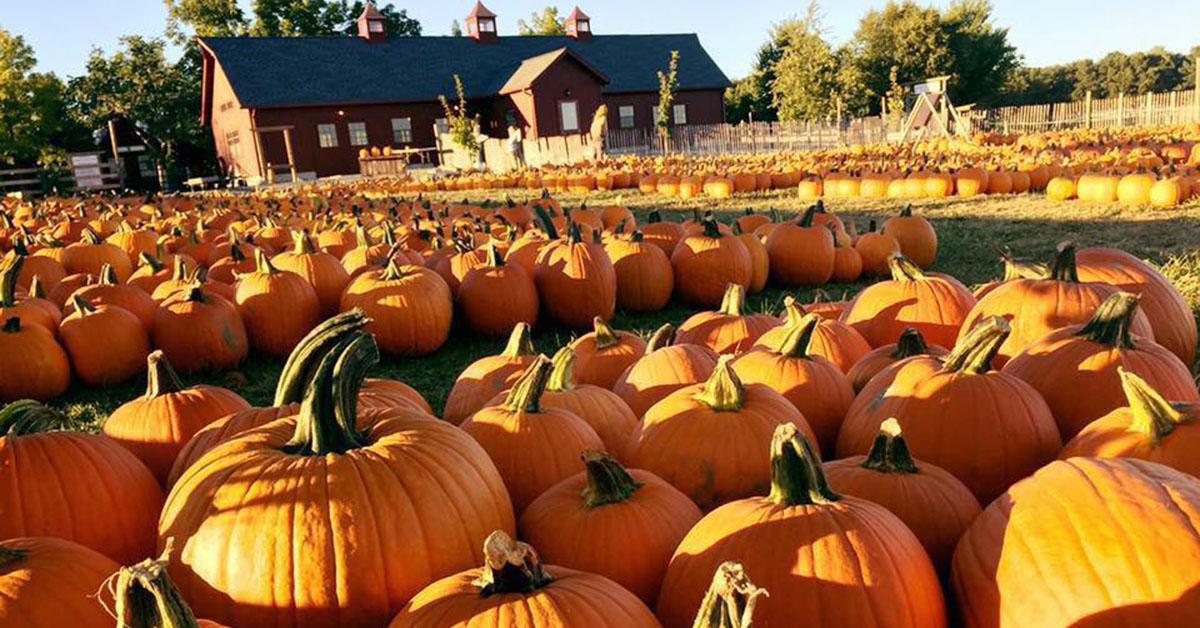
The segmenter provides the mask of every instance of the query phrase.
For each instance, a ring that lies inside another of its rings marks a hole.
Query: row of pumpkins
[[[928,141],[907,145],[873,145],[770,155],[738,155],[647,157],[628,156],[608,159],[583,167],[553,167],[506,174],[473,174],[433,179],[400,179],[389,184],[396,193],[410,194],[439,191],[526,189],[578,194],[623,189],[685,199],[703,196],[725,199],[735,194],[788,189],[805,199],[830,198],[917,199],[1045,192],[1050,198],[1113,202],[1142,206],[1171,207],[1186,202],[1200,186],[1200,128],[1181,126],[1114,130],[1099,134],[1089,129],[1022,136],[1018,142],[968,144],[956,141]],[[1113,179],[1111,194],[1106,183],[1093,193],[1090,179]],[[1083,191],[1077,193],[1076,184],[1084,177]]]
[[[1113,248],[1077,250],[1067,243],[1048,267],[1009,260],[1006,278],[971,291],[950,276],[925,273],[901,254],[891,257],[892,278],[868,287],[848,302],[807,307],[789,300],[782,317],[743,312],[744,286],[729,284],[721,307],[659,330],[647,340],[594,320],[594,329],[547,358],[532,346],[528,324],[516,324],[504,352],[473,362],[457,379],[440,420],[418,392],[399,382],[366,378],[381,353],[366,314],[358,308],[328,318],[300,341],[284,366],[272,407],[253,408],[231,391],[209,385],[184,388],[161,352],[150,355],[147,393],[112,412],[99,435],[60,430],[64,417],[34,401],[16,402],[0,415],[0,619],[19,625],[112,626],[111,606],[121,625],[226,626],[792,626],[801,618],[818,626],[946,626],[954,616],[966,626],[1187,625],[1200,613],[1199,395],[1184,360],[1157,339],[1173,337],[1175,289],[1147,264]]]
[[[382,350],[392,356],[423,356],[437,351],[449,337],[456,314],[473,333],[501,338],[518,323],[536,324],[542,315],[575,330],[588,327],[596,316],[609,321],[618,307],[630,312],[660,311],[673,298],[704,308],[720,305],[727,283],[738,283],[757,293],[771,280],[782,287],[815,286],[886,274],[889,255],[904,253],[925,267],[936,257],[937,237],[930,223],[907,208],[864,235],[817,203],[798,219],[750,212],[725,226],[710,215],[668,223],[654,215],[642,226],[626,207],[564,209],[548,195],[532,204],[491,207],[399,202],[383,210],[320,214],[249,213],[216,209],[167,215],[154,208],[64,210],[53,216],[28,213],[9,220],[13,226],[4,233],[9,249],[0,263],[0,352],[20,358],[0,361],[0,401],[55,398],[65,392],[73,379],[91,387],[125,382],[141,373],[150,350],[160,348],[181,371],[233,369],[252,351],[270,356],[285,357],[324,317],[361,307],[374,319],[370,328]]]

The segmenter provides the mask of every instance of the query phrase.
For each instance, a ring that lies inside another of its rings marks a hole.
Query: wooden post
[[[1124,127],[1125,123],[1124,94],[1120,93],[1118,96],[1117,113],[1118,111],[1117,118],[1118,118],[1117,125],[1119,127]]]
[[[1169,98],[1169,103],[1168,124],[1172,124],[1176,123],[1176,110],[1178,102],[1177,97],[1178,91],[1171,91]]]
[[[252,129],[253,142],[256,155],[256,162],[258,166],[258,176],[262,177],[266,177],[266,166],[262,149],[260,136],[257,129]]]
[[[1193,121],[1194,122],[1200,123],[1200,55],[1198,55],[1194,63],[1195,71],[1193,107],[1194,112]]]
[[[293,152],[291,137],[291,128],[283,128],[286,155],[289,163],[291,182],[294,184],[298,182],[298,174]]]
[[[125,173],[122,162],[120,158],[115,117],[110,116],[107,122],[113,159],[113,164],[116,169],[121,187],[125,187]]]
[[[1146,98],[1144,124],[1148,125],[1151,124],[1153,113],[1153,93],[1147,92]]]
[[[1084,128],[1092,128],[1092,91],[1088,90],[1085,95],[1085,113]]]

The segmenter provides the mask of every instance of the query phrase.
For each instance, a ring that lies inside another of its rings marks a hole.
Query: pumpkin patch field
[[[803,179],[721,198],[623,189],[399,189],[396,182],[326,182],[255,193],[0,200],[0,626],[424,627],[1073,626],[1188,626],[1200,615],[1200,395],[1194,378],[1200,301],[1200,203],[1189,193],[1168,206],[1094,199],[1054,200],[1041,190],[960,196],[808,195]],[[1113,173],[1132,165],[1128,153],[1089,157]],[[996,164],[1025,140],[988,138]]]

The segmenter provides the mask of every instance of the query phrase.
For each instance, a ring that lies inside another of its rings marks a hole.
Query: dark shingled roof
[[[680,51],[678,75],[679,89],[723,89],[731,83],[703,48],[695,34],[670,35],[599,35],[582,42],[563,36],[502,36],[496,43],[481,44],[468,37],[396,37],[374,44],[357,37],[255,38],[201,38],[202,44],[214,53],[243,106],[251,108],[431,101],[442,95],[454,97],[453,75],[460,74],[469,98],[496,95],[525,59],[568,47],[610,79],[603,93],[658,91],[657,72],[666,68],[671,50]]]

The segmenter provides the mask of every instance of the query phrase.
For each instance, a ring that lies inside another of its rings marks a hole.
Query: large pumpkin
[[[244,323],[251,345],[256,351],[278,357],[286,356],[294,349],[298,342],[322,320],[322,309],[317,293],[307,280],[293,272],[278,270],[261,249],[255,249],[256,266],[254,272],[241,275],[237,284],[235,302]]]
[[[537,257],[534,276],[543,307],[550,316],[564,325],[573,328],[586,328],[596,316],[608,321],[612,318],[616,303],[617,283],[615,271],[602,245],[583,242],[580,230],[576,223],[571,223],[568,238],[555,240],[543,247]]]
[[[925,274],[915,262],[902,255],[890,258],[892,279],[869,286],[857,295],[843,316],[843,321],[853,327],[874,347],[895,343],[907,327],[916,328],[927,341],[942,346],[953,346],[966,317],[975,303],[974,295],[961,283],[949,275]]]
[[[984,510],[964,535],[954,555],[952,581],[965,626],[972,628],[1035,626],[1186,626],[1194,623],[1200,608],[1200,480],[1159,464],[1127,459],[1073,458],[1051,463],[1012,488]]]
[[[539,296],[532,276],[520,265],[506,263],[497,247],[490,244],[486,250],[486,264],[470,270],[465,274],[457,290],[456,301],[469,327],[481,335],[495,338],[502,337],[520,322],[533,326],[537,322],[539,306]]]
[[[853,456],[824,463],[824,468],[831,487],[838,492],[868,500],[883,506],[898,517],[911,529],[928,553],[935,567],[942,576],[948,575],[953,552],[960,538],[981,510],[979,503],[967,487],[950,473],[930,463],[913,458],[896,420],[890,419],[883,423],[869,453],[864,456]]]
[[[822,225],[814,224],[816,205],[807,210],[798,222],[781,223],[775,226],[767,237],[765,243],[769,258],[770,274],[774,281],[786,287],[821,286],[828,282],[833,275],[835,256],[834,238],[829,229]]]
[[[836,494],[830,487],[813,448],[791,423],[778,426],[769,444],[771,476],[769,493],[732,502],[706,515],[683,539],[670,562],[655,610],[666,628],[689,627],[702,604],[711,576],[724,561],[737,560],[769,593],[754,606],[755,626],[796,626],[798,612],[817,619],[823,627],[879,626],[937,628],[947,625],[945,604],[935,571],[916,536],[893,514],[868,500]]]
[[[183,473],[169,495],[159,523],[160,550],[173,538],[179,551],[170,557],[170,575],[198,615],[235,626],[381,626],[425,585],[481,561],[479,548],[491,529],[514,530],[515,524],[509,498],[494,464],[474,441],[454,427],[425,417],[412,418],[382,410],[357,408],[356,397],[364,373],[379,357],[371,336],[358,332],[339,342],[322,357],[297,414],[243,434],[211,450]]]
[[[810,342],[819,322],[819,317],[808,314],[797,324],[789,328],[789,333],[776,345],[768,347],[757,347],[737,357],[731,364],[743,384],[763,384],[781,394],[802,414],[813,431],[822,451],[833,451],[840,426],[855,395],[845,374],[829,360],[809,352]]]
[[[632,594],[603,576],[551,565],[543,566],[536,552],[528,544],[516,542],[507,534],[499,530],[485,540],[483,568],[470,569],[433,583],[412,599],[389,624],[389,628],[564,628],[568,626],[586,626],[590,628],[656,628],[660,625],[648,608]]]
[[[206,369],[219,370],[232,369],[247,357],[249,348],[245,327],[235,305],[225,298],[195,285],[188,290],[177,292],[163,301],[156,315],[153,331],[154,345],[165,353],[175,367],[184,372],[192,372]]]
[[[695,306],[714,307],[721,303],[729,284],[749,285],[753,278],[752,260],[744,244],[735,236],[722,232],[715,219],[709,217],[702,220],[702,233],[687,236],[677,245],[671,256],[676,294],[683,300]]]
[[[134,562],[150,555],[154,545],[154,527],[163,502],[162,491],[149,470],[134,456],[111,439],[98,435],[55,430],[66,426],[66,417],[32,400],[12,403],[0,411],[0,538],[31,536],[52,536],[74,541],[121,562]]]
[[[180,451],[195,433],[214,421],[237,411],[249,408],[249,404],[237,394],[227,389],[204,385],[185,388],[163,353],[155,350],[147,359],[147,386],[145,395],[125,403],[112,412],[104,424],[103,432],[137,456],[154,474],[160,483],[164,484]]]
[[[674,274],[670,259],[661,248],[645,240],[642,232],[636,231],[628,237],[614,237],[606,244],[605,249],[613,265],[617,284],[617,305],[623,310],[633,312],[649,312],[661,310],[669,301],[674,291]]]
[[[744,498],[764,491],[769,484],[770,472],[766,455],[766,446],[774,429],[781,423],[794,423],[809,440],[813,440],[812,432],[802,414],[782,395],[762,384],[743,385],[731,365],[732,356],[722,356],[706,382],[677,390],[647,410],[630,462],[632,466],[653,472],[689,496],[704,510],[710,510],[732,500]]]
[[[726,288],[720,308],[715,311],[700,312],[691,316],[681,324],[676,333],[676,341],[683,344],[694,344],[708,347],[718,354],[737,354],[749,349],[765,332],[780,325],[780,321],[768,314],[756,314],[744,312],[746,288],[743,284],[730,283]]]
[[[657,330],[646,344],[645,354],[627,367],[614,384],[613,389],[630,407],[640,419],[650,407],[676,390],[704,381],[711,375],[717,360],[716,354],[707,347],[690,344],[674,344],[675,328],[668,324]]]
[[[1120,291],[1103,301],[1088,324],[1064,327],[1033,343],[1006,364],[1003,371],[1027,382],[1042,395],[1054,416],[1063,439],[1068,440],[1093,421],[1124,405],[1126,400],[1120,386],[1119,370],[1123,368],[1139,375],[1170,399],[1183,402],[1199,402],[1200,398],[1189,370],[1173,353],[1153,341],[1134,336],[1130,329],[1138,309],[1139,296]]]
[[[17,280],[26,258],[22,256],[13,256],[0,261],[0,322],[16,317],[21,319],[27,325],[38,325],[55,334],[63,315],[53,307],[47,308],[28,299],[17,300]]]
[[[573,341],[570,346],[575,352],[575,377],[577,383],[597,385],[603,388],[612,389],[622,373],[646,352],[646,341],[636,334],[621,330],[615,330],[602,319],[597,317],[593,323],[594,331],[583,335]]]
[[[894,237],[900,246],[901,252],[904,256],[910,259],[922,268],[929,268],[936,258],[938,243],[937,235],[933,227],[924,217],[913,214],[911,204],[904,207],[898,215],[888,219],[883,223],[881,233]]]
[[[0,541],[0,625],[13,628],[51,628],[57,626],[68,626],[72,628],[111,628],[113,621],[98,597],[105,583],[120,567],[117,562],[91,549],[70,541],[49,537],[16,538]]]
[[[532,328],[526,323],[518,323],[512,328],[506,347],[500,354],[485,357],[475,361],[460,373],[449,393],[444,406],[443,417],[448,422],[459,424],[483,407],[497,395],[511,387],[538,355],[531,339]]]
[[[1101,303],[1118,289],[1104,283],[1081,283],[1076,267],[1074,243],[1066,242],[1060,245],[1049,277],[1044,279],[1022,279],[1006,282],[990,291],[976,303],[964,320],[958,336],[960,340],[966,337],[980,321],[992,316],[1000,316],[1009,320],[1012,331],[996,356],[996,367],[1001,367],[1013,356],[1048,333],[1065,326],[1086,323]],[[1153,340],[1153,331],[1144,315],[1139,312],[1132,324],[1133,333]]]
[[[1117,367],[1127,403],[1087,425],[1064,446],[1058,457],[1064,459],[1078,456],[1105,458],[1135,458],[1163,464],[1200,478],[1200,456],[1196,456],[1200,443],[1200,402],[1173,403],[1138,375]]]
[[[996,316],[983,322],[956,346],[953,352],[942,360],[917,357],[901,362],[884,389],[868,386],[856,400],[839,433],[837,447],[838,457],[868,453],[884,420],[897,418],[908,442],[926,460],[952,473],[968,486],[981,503],[987,503],[1054,457],[1062,442],[1050,410],[1034,388],[1012,375],[990,370],[993,358],[1009,334],[1009,325]]]
[[[0,376],[0,403],[24,399],[48,400],[59,396],[66,392],[70,385],[71,371],[68,355],[55,339],[52,333],[41,325],[24,325],[19,317],[14,316],[0,322]]]
[[[388,355],[399,357],[428,355],[439,349],[449,337],[453,312],[453,302],[450,290],[445,281],[435,272],[426,268],[409,265],[400,265],[394,257],[385,270],[365,272],[351,281],[341,296],[341,311],[346,312],[360,307],[372,319],[367,330],[375,335],[380,348]]]
[[[518,526],[521,535],[539,548],[540,554],[549,562],[611,578],[649,604],[654,604],[668,562],[676,547],[690,528],[701,518],[701,512],[688,497],[654,474],[640,469],[626,470],[613,458],[601,452],[584,452],[585,471],[556,484],[532,502],[519,519]]]

